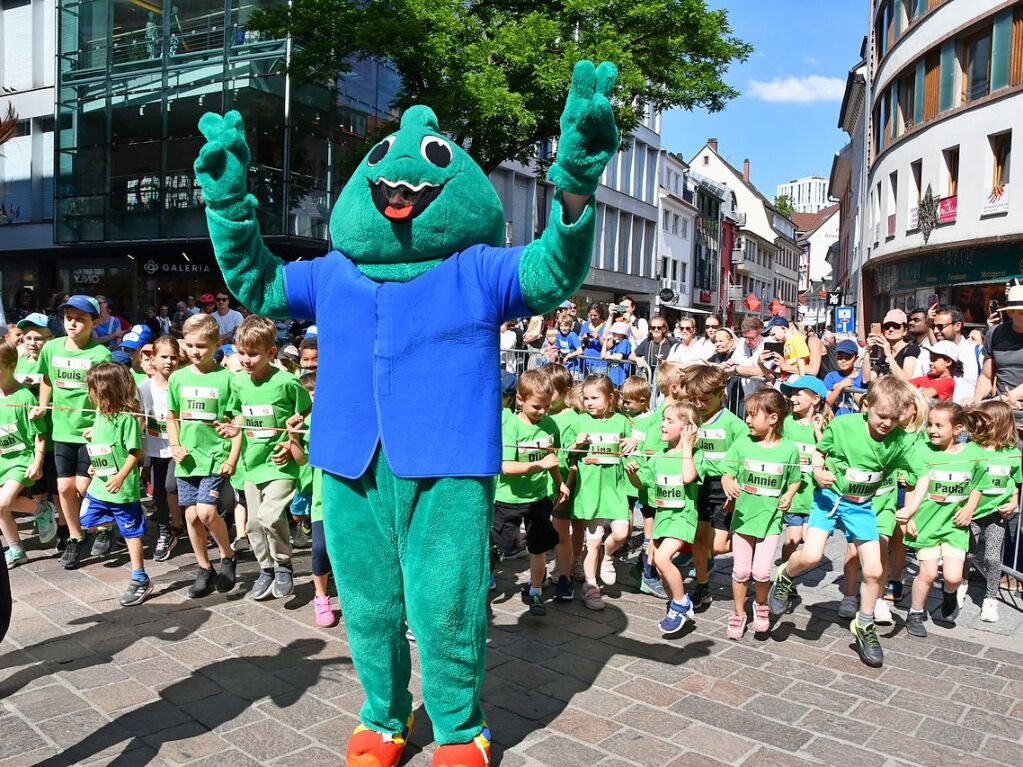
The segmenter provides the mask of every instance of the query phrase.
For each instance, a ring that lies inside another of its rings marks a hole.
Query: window
[[[962,103],[968,103],[988,95],[990,86],[991,46],[991,28],[987,27],[982,31],[965,39],[962,44],[961,50],[962,84]]]
[[[915,101],[915,72],[911,72],[900,79],[898,86],[898,103],[901,127],[900,134],[911,129],[913,124]]]
[[[689,220],[684,218],[680,219],[680,225],[679,234],[683,239],[687,239],[689,235],[688,228]]]
[[[912,198],[914,205],[918,205],[921,199],[922,195],[921,187],[922,183],[922,160],[916,160],[910,165],[913,188],[911,190],[912,194]]]
[[[673,214],[672,219],[672,232],[675,236],[680,234],[680,223],[681,217],[677,214]]]
[[[937,49],[927,54],[925,61],[924,100],[923,120],[927,121],[936,117],[939,112],[940,78],[940,53]]]
[[[896,217],[898,201],[898,172],[892,172],[889,177],[889,186],[887,216],[886,220],[887,226],[886,231],[887,237],[894,237],[896,229]]]
[[[992,187],[1000,187],[1009,183],[1010,177],[1011,131],[995,135],[990,138],[994,161]]]
[[[946,197],[950,197],[957,196],[958,188],[959,152],[959,146],[944,150],[943,153],[947,172]]]
[[[670,232],[670,217],[671,215],[669,211],[665,210],[663,213],[663,228],[666,232]]]
[[[1023,85],[1023,6],[1017,6],[1014,12],[1011,33],[1010,63],[1009,82],[1010,86]]]
[[[678,280],[683,287],[684,288],[687,284],[687,265],[684,261],[678,264],[679,268],[679,275]]]

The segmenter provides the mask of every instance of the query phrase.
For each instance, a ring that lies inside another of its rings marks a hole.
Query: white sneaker
[[[858,609],[858,597],[854,596],[844,596],[841,601],[838,609],[838,613],[841,618],[850,618],[855,617]]]
[[[998,600],[990,598],[985,598],[983,602],[981,613],[981,621],[993,623],[998,621]]]
[[[964,575],[963,583],[957,588],[957,603],[960,610],[965,604],[967,599],[968,589],[968,584]]]
[[[893,618],[891,609],[887,602],[882,599],[878,599],[875,606],[874,613],[874,617],[875,623],[883,625],[891,625],[893,622]]]
[[[605,552],[602,558],[600,566],[600,577],[602,582],[606,585],[615,585],[617,578],[617,574],[614,566],[613,557],[609,555]]]

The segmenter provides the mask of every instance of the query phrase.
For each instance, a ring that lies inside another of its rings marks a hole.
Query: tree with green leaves
[[[580,59],[615,62],[620,72],[616,94],[616,117],[625,135],[638,126],[645,112],[680,107],[719,111],[739,93],[723,80],[731,61],[747,59],[752,47],[734,35],[725,10],[709,10],[704,0],[568,0],[556,3],[539,0],[296,0],[256,11],[249,26],[279,37],[290,35],[295,44],[290,70],[301,80],[330,85],[350,71],[353,61],[370,57],[385,60],[398,72],[402,85],[396,105],[401,110],[415,103],[427,103],[437,114],[441,125],[489,173],[505,160],[535,161],[536,147],[559,133],[558,121],[574,63]]]
[[[788,195],[779,195],[774,198],[774,206],[779,213],[790,219],[794,211],[791,199]]]

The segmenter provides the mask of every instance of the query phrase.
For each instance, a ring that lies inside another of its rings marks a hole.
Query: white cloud
[[[840,78],[810,75],[802,77],[775,78],[769,81],[750,80],[748,95],[767,102],[780,103],[808,103],[826,101],[841,101],[845,88],[845,81]]]

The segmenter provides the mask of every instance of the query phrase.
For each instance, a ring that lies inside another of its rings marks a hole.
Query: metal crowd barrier
[[[563,364],[570,372],[576,380],[581,381],[588,375],[599,374],[608,376],[616,386],[620,386],[626,378],[636,374],[647,379],[647,369],[628,360],[619,361],[602,359],[598,356],[582,356],[564,360],[559,354],[552,359],[543,351],[532,349],[514,349],[500,351],[501,368],[517,375],[527,370],[540,368],[553,363]]]

